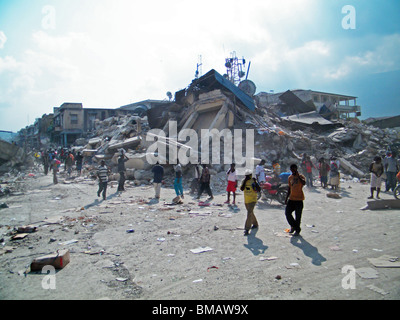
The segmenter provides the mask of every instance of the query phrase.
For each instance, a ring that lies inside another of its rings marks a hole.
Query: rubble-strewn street
[[[393,257],[385,263],[398,267],[400,211],[388,209],[374,210],[361,210],[367,203],[369,184],[348,180],[341,183],[340,190],[334,193],[329,189],[305,188],[305,204],[302,237],[293,237],[283,231],[287,228],[283,206],[274,201],[261,200],[254,211],[261,226],[246,237],[242,236],[246,213],[241,192],[237,197],[237,209],[224,204],[226,197],[223,187],[214,187],[215,199],[206,206],[199,206],[198,201],[188,194],[188,182],[184,180],[185,194],[184,203],[179,205],[170,204],[175,195],[171,182],[163,186],[159,203],[153,200],[154,188],[147,184],[136,186],[130,182],[126,184],[126,191],[121,194],[116,192],[116,182],[109,188],[108,199],[104,201],[96,197],[97,183],[89,178],[67,179],[61,170],[59,184],[53,185],[51,175],[45,176],[42,172],[34,171],[19,180],[19,192],[0,198],[8,207],[0,209],[1,252],[0,257],[0,299],[274,299],[400,299],[399,269],[394,267],[375,267],[368,259],[386,256]],[[57,271],[53,281],[40,272],[29,272],[29,267],[34,258],[55,253],[63,248],[70,251],[70,261],[64,268]],[[18,230],[24,232],[21,240],[11,240]],[[392,194],[381,193],[382,200],[394,199]],[[37,228],[21,228],[29,224]]]

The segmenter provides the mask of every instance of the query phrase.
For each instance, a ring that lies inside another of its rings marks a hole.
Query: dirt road
[[[223,299],[400,299],[400,268],[376,268],[368,259],[387,255],[400,257],[400,210],[360,210],[366,203],[370,185],[348,181],[341,184],[339,199],[326,197],[330,190],[319,188],[304,188],[306,196],[301,237],[291,237],[283,231],[288,227],[284,214],[284,207],[275,202],[260,201],[254,211],[261,226],[247,237],[242,236],[246,213],[242,192],[238,194],[237,209],[227,206],[225,192],[217,193],[210,206],[201,207],[185,190],[184,205],[165,205],[175,197],[172,186],[162,187],[160,202],[150,201],[154,194],[153,186],[128,187],[122,194],[116,193],[116,184],[108,188],[108,199],[104,201],[96,196],[97,186],[93,181],[83,179],[65,184],[62,177],[58,185],[52,185],[52,178],[39,173],[25,180],[23,194],[0,198],[9,208],[0,209],[0,264],[0,299],[140,299],[144,300]],[[71,261],[64,269],[58,270],[52,279],[55,289],[49,288],[47,274],[26,271],[34,258],[55,252],[64,248],[70,250]],[[20,240],[11,240],[11,231],[21,225],[37,225],[37,231]],[[375,278],[369,279],[360,271],[376,271]],[[393,195],[382,193],[382,199],[392,199]]]

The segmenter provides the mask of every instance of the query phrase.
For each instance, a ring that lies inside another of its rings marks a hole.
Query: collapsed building
[[[198,133],[202,130],[245,129],[253,129],[255,134],[254,143],[254,156],[255,164],[261,159],[265,159],[267,166],[277,159],[283,170],[288,170],[291,163],[299,163],[303,153],[310,155],[315,165],[321,157],[328,159],[334,156],[340,160],[342,173],[358,178],[362,178],[368,175],[368,167],[376,155],[384,156],[386,149],[400,141],[399,128],[381,128],[361,123],[357,118],[350,118],[349,113],[359,115],[361,110],[356,104],[355,97],[323,93],[309,90],[297,90],[276,94],[260,93],[254,96],[255,90],[243,90],[213,69],[203,76],[194,80],[187,88],[176,92],[174,100],[148,109],[145,117],[135,116],[112,117],[105,120],[96,122],[94,135],[82,149],[85,156],[92,156],[97,159],[105,159],[116,165],[118,150],[124,148],[131,160],[125,165],[132,173],[127,175],[133,179],[144,178],[151,179],[150,166],[146,157],[149,144],[146,140],[146,134],[152,129],[159,129],[166,133],[165,144],[173,143],[175,137],[168,136],[170,121],[176,121],[178,132],[185,129],[191,129]],[[224,171],[228,163],[212,165],[214,174]],[[178,149],[186,147],[184,143],[177,142]],[[353,107],[347,102],[354,100]],[[243,140],[243,151],[247,141]]]
[[[398,148],[400,139],[399,130],[400,122],[386,129],[382,123],[380,127],[363,123],[357,119],[362,109],[356,104],[356,97],[306,90],[291,90],[281,93],[256,93],[255,84],[248,80],[242,81],[238,86],[213,69],[204,75],[193,80],[187,88],[177,91],[173,100],[145,105],[129,105],[124,108],[141,108],[141,112],[136,115],[116,113],[116,115],[102,120],[93,118],[90,135],[86,138],[80,138],[75,141],[73,149],[82,152],[89,164],[103,159],[116,168],[118,154],[121,149],[125,150],[129,160],[126,164],[128,179],[133,180],[138,184],[151,181],[152,177],[148,155],[149,143],[146,138],[150,130],[158,129],[167,134],[159,142],[167,144],[175,143],[177,148],[186,148],[185,141],[178,142],[175,136],[170,136],[169,126],[172,120],[176,123],[178,133],[187,128],[199,133],[203,130],[249,129],[254,131],[254,152],[252,156],[255,164],[262,159],[266,159],[266,165],[272,167],[272,162],[278,160],[283,171],[287,171],[291,163],[299,163],[303,153],[310,155],[315,165],[321,157],[328,159],[334,156],[340,160],[342,173],[351,177],[364,178],[368,173],[368,167],[376,155],[384,156],[387,147]],[[224,180],[227,163],[211,165],[212,173]],[[246,140],[242,140],[242,150],[246,150]],[[167,171],[172,170],[171,166],[166,166]],[[200,153],[200,149],[191,151]],[[119,178],[115,170],[115,179]],[[352,112],[356,117],[350,118]]]

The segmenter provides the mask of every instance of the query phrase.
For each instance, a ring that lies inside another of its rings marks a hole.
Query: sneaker
[[[230,201],[225,201],[224,204],[230,204]]]

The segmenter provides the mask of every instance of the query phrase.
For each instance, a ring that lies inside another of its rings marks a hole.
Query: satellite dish
[[[172,94],[169,90],[166,94],[170,101],[171,101],[172,97]]]
[[[256,85],[250,80],[245,80],[241,82],[240,82],[238,86],[241,90],[245,92],[247,95],[252,96],[255,94],[256,90]]]

